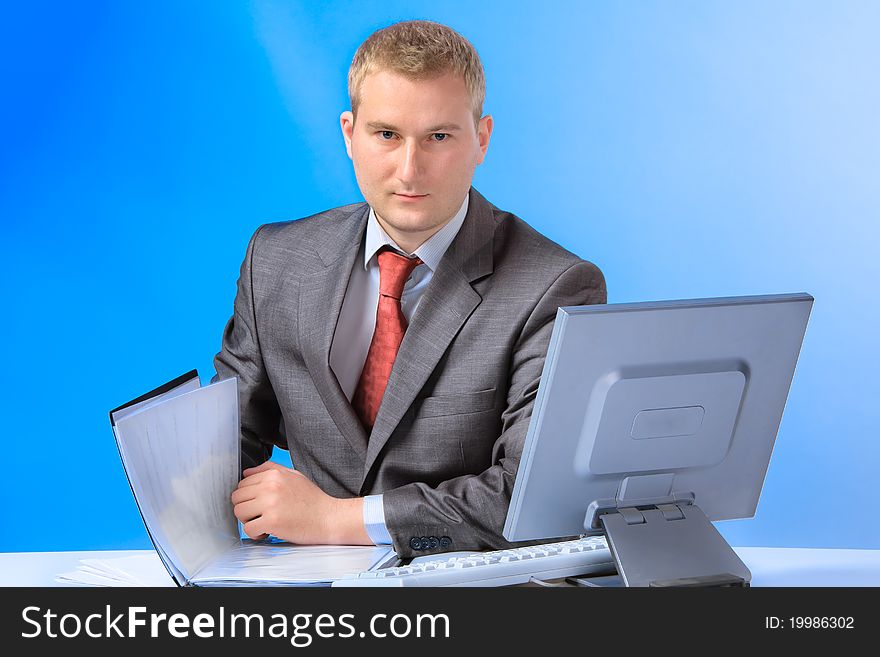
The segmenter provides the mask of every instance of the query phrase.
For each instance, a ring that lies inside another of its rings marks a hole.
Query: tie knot
[[[423,263],[418,257],[411,258],[397,253],[389,249],[383,249],[377,254],[380,272],[380,294],[397,299],[401,298],[405,283],[415,267]]]

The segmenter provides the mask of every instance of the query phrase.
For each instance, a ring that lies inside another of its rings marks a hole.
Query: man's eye
[[[432,137],[434,138],[434,141],[439,142],[445,141],[448,137],[448,133],[433,133]]]
[[[389,140],[393,138],[394,134],[392,131],[384,130],[386,131],[381,131],[378,133],[382,139],[387,140]]]

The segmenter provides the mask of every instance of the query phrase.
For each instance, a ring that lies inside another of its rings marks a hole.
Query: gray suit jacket
[[[233,315],[225,329],[221,350],[214,359],[218,378],[239,377],[243,467],[259,464],[270,457],[273,445],[290,450],[293,463],[327,493],[340,498],[384,492],[384,513],[395,551],[402,557],[446,550],[499,549],[510,545],[501,534],[557,307],[606,302],[605,281],[599,269],[539,234],[516,216],[498,209],[471,187],[466,219],[429,283],[401,344],[372,433],[367,435],[329,366],[330,346],[350,274],[364,236],[369,209],[365,202],[341,207],[295,221],[263,225],[252,237],[241,269]]]

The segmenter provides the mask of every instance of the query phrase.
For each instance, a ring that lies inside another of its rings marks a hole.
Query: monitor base
[[[662,504],[657,506],[627,507],[609,511],[599,517],[605,531],[608,544],[624,586],[637,587],[749,586],[752,574],[698,506],[691,504]]]

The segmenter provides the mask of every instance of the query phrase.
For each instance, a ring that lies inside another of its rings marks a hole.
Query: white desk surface
[[[880,586],[880,550],[745,547],[734,549],[752,573],[752,586]],[[56,574],[75,570],[82,558],[109,558],[136,555],[150,555],[158,561],[158,556],[151,550],[115,551],[31,552],[0,553],[0,586],[10,587],[27,586],[65,586],[54,580]]]

